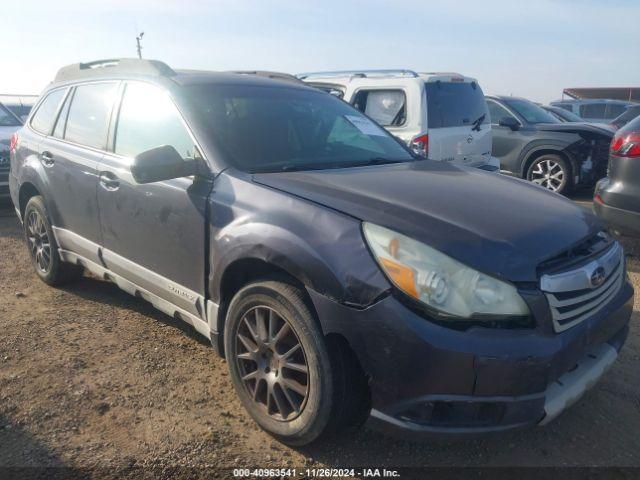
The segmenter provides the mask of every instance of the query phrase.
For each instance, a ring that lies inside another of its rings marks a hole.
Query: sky
[[[58,68],[66,64],[108,58],[136,56],[136,35],[143,30],[143,56],[164,61],[173,67],[218,70],[272,70],[293,73],[332,70],[406,68],[418,71],[454,71],[477,78],[485,93],[523,96],[542,103],[561,98],[563,88],[594,86],[640,86],[640,29],[635,28],[634,19],[640,18],[639,0],[440,0],[278,0],[20,0],[3,2],[0,13],[3,34],[0,50],[4,63],[0,76],[0,93],[39,93],[53,78]]]

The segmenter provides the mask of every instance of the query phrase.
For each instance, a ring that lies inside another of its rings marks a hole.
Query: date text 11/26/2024
[[[345,469],[335,468],[306,468],[302,469],[290,468],[278,468],[266,469],[258,468],[254,469],[242,468],[232,470],[234,478],[265,478],[269,477],[276,478],[351,478],[355,477],[370,478],[397,478],[401,476],[397,470],[393,470],[374,468],[367,468],[359,469],[349,468]]]

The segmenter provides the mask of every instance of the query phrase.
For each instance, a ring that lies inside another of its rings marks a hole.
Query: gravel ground
[[[121,473],[138,466],[174,467],[179,466],[237,467],[454,466],[640,466],[640,330],[638,326],[640,302],[636,300],[632,331],[619,359],[605,379],[572,408],[546,428],[463,443],[444,444],[393,439],[366,428],[356,432],[349,432],[322,445],[299,449],[287,448],[258,429],[242,408],[235,395],[225,362],[216,356],[211,347],[190,328],[154,310],[149,305],[118,290],[114,285],[89,277],[62,289],[50,288],[39,281],[30,266],[17,220],[10,209],[0,211],[0,422],[0,466],[56,466],[118,469]],[[636,288],[640,288],[640,258],[629,258],[629,271]]]

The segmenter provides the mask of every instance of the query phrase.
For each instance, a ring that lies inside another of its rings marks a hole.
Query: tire
[[[352,423],[359,423],[368,415],[367,404],[361,392],[366,380],[349,355],[339,344],[326,341],[300,289],[287,283],[269,280],[250,284],[240,290],[229,305],[224,332],[224,343],[227,361],[234,386],[243,406],[261,428],[284,443],[296,446],[306,445],[324,436],[338,431]]]
[[[51,286],[58,286],[76,279],[82,275],[83,269],[78,266],[63,262],[60,258],[57,245],[43,198],[39,196],[34,196],[28,202],[25,209],[23,225],[25,238],[33,267],[40,279]]]
[[[532,162],[527,170],[526,176],[527,180],[560,194],[566,194],[570,192],[573,186],[573,182],[572,169],[570,163],[564,158],[559,155],[553,154],[546,154],[537,158]]]

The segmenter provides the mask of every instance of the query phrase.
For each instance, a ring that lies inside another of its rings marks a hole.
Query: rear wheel
[[[46,283],[53,286],[62,284],[75,279],[82,275],[82,267],[62,262],[59,256],[58,247],[54,236],[46,207],[41,196],[34,196],[28,202],[25,209],[23,225],[26,240],[33,266],[38,276]]]
[[[229,306],[224,334],[225,352],[234,386],[245,408],[261,428],[288,444],[301,445],[311,443],[322,435],[340,429],[348,424],[348,420],[363,417],[361,407],[368,404],[353,401],[358,395],[350,385],[361,386],[363,382],[345,378],[345,372],[353,369],[339,370],[346,358],[334,352],[333,346],[328,345],[299,288],[275,280],[249,284],[237,293]]]
[[[567,161],[559,155],[551,154],[547,154],[537,158],[532,162],[527,171],[527,179],[532,182],[537,184],[557,193],[565,194],[569,192],[573,184],[572,179],[571,167]]]

